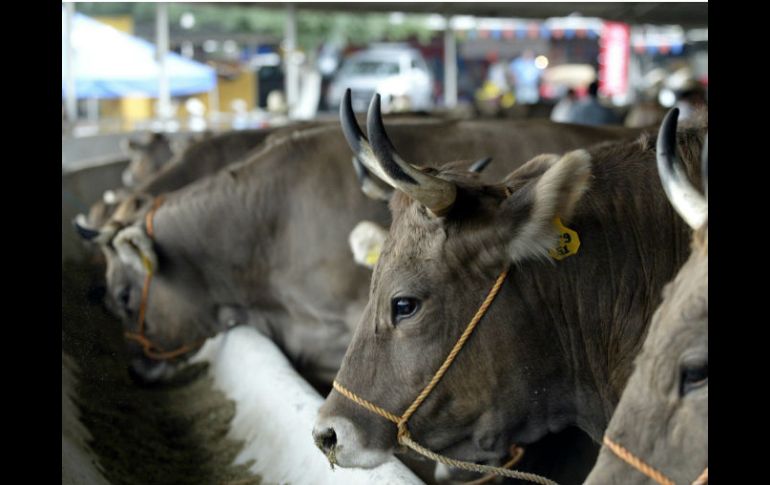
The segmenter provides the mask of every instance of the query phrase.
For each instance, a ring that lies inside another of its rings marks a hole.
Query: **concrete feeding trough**
[[[358,484],[423,484],[408,468],[395,458],[381,466],[370,470],[331,468],[327,460],[314,444],[311,433],[317,412],[323,402],[323,397],[296,372],[286,358],[271,341],[252,328],[238,327],[207,342],[193,360],[208,362],[216,387],[237,404],[230,432],[231,438],[245,442],[236,464],[254,460],[251,471],[271,483]]]

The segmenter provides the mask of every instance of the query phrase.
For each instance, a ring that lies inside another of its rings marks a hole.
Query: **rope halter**
[[[397,437],[398,443],[428,458],[446,465],[466,470],[520,479],[544,485],[559,485],[553,481],[535,474],[457,460],[436,453],[422,446],[412,439],[407,425],[409,419],[417,410],[436,386],[447,371],[493,302],[500,290],[508,273],[507,267],[500,274],[481,305],[443,362],[430,381],[403,413],[398,416],[367,400],[362,398],[343,386],[337,381],[333,381],[333,389],[345,397],[368,410],[394,423],[397,427]]]
[[[603,444],[619,458],[624,462],[660,485],[676,485],[676,483],[665,475],[638,457],[621,445],[612,440],[606,434],[603,438]],[[698,477],[690,485],[704,485],[708,483],[708,467],[706,467]]]
[[[138,319],[138,332],[132,332],[128,331],[124,332],[125,338],[138,343],[147,357],[153,360],[169,360],[196,349],[201,346],[206,339],[202,339],[192,344],[184,345],[174,350],[168,351],[157,345],[152,343],[145,335],[145,318],[150,286],[154,269],[145,255],[141,254],[146,273],[142,290]],[[145,227],[147,234],[150,238],[154,238],[154,216],[159,207],[164,203],[164,196],[159,196],[154,199],[152,207],[145,216]]]

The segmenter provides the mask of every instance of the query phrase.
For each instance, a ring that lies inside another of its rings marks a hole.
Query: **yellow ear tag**
[[[580,240],[577,232],[564,226],[558,216],[553,220],[553,224],[559,234],[559,239],[557,247],[550,250],[549,251],[550,256],[557,260],[561,260],[577,253],[580,246]]]
[[[374,266],[377,262],[379,258],[381,251],[381,245],[377,244],[368,250],[365,257],[365,262],[367,265]]]
[[[152,273],[153,271],[152,263],[148,257],[144,254],[142,253],[141,255],[142,263],[144,267],[147,271],[148,273]]]

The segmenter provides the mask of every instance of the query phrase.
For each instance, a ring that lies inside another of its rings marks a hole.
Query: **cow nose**
[[[312,434],[316,445],[324,454],[328,455],[337,445],[337,438],[335,430],[330,427],[319,430],[314,429]]]
[[[165,361],[151,361],[145,358],[141,357],[130,360],[128,372],[133,382],[142,386],[151,386],[159,383],[168,376],[170,367]]]

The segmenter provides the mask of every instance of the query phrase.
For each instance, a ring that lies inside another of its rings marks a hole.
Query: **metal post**
[[[457,80],[458,73],[457,64],[457,56],[456,41],[453,29],[451,23],[451,17],[445,16],[446,24],[444,34],[444,101],[445,107],[451,108],[456,106],[458,101]]]
[[[98,98],[90,97],[87,101],[87,117],[88,121],[93,122],[97,122],[99,119],[99,102]]]
[[[163,123],[170,118],[171,109],[170,104],[170,88],[166,63],[166,59],[169,47],[169,33],[167,3],[158,3],[156,7],[156,33],[157,59],[159,67],[158,102],[158,110],[157,115]]]
[[[218,85],[215,81],[214,87],[208,92],[209,107],[208,105],[208,116],[212,129],[217,130],[219,127],[220,117],[219,98]]]
[[[65,32],[65,96],[66,116],[68,121],[73,122],[77,120],[77,100],[75,78],[73,57],[74,51],[72,44],[73,20],[75,10],[75,6],[73,2],[66,2],[65,7],[64,28]]]
[[[292,4],[287,4],[287,15],[285,29],[284,52],[284,62],[286,103],[290,114],[296,106],[299,95],[299,88],[298,84],[299,78],[299,74],[298,67],[295,61],[295,53],[297,45],[297,29],[296,6]]]

